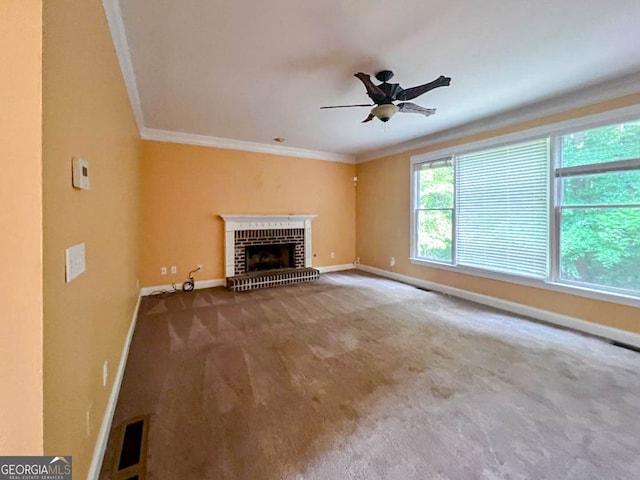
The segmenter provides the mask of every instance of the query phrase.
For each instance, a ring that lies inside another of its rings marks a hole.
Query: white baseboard
[[[164,291],[174,292],[173,284],[167,284],[165,285],[154,286],[148,287],[143,287],[141,290],[141,296],[147,296]],[[195,281],[194,287],[196,290],[200,289],[216,287],[225,285],[225,279],[211,279],[209,280]],[[180,283],[175,283],[176,288],[181,291],[183,282],[178,282]]]
[[[122,351],[120,360],[106,409],[96,443],[92,460],[87,477],[88,480],[98,480],[102,464],[108,441],[117,402],[123,378],[129,351],[138,316],[142,295],[139,295],[134,310],[131,322]]]
[[[361,264],[358,269],[418,287],[439,292],[524,316],[530,317],[544,322],[564,327],[640,348],[640,334],[635,333],[599,324],[541,309],[536,308],[521,304],[433,282]]]
[[[353,264],[349,263],[350,264],[343,264],[327,266],[315,267],[317,269],[322,273],[327,273],[331,272],[342,271],[356,268]]]
[[[164,291],[173,292],[173,284],[165,284],[167,285],[162,285],[147,287],[143,287],[141,290],[141,296],[147,296]],[[200,289],[224,286],[225,284],[225,279],[209,279],[211,280],[195,281],[195,290]],[[353,269],[356,267],[350,263],[348,264],[344,264],[316,267],[321,273],[325,273]],[[175,283],[177,289],[181,290],[183,282]]]

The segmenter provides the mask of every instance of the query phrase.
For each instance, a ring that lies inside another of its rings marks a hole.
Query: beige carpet
[[[323,275],[318,282],[233,294],[218,287],[161,299],[148,297],[143,300],[113,426],[133,416],[150,414],[148,479],[275,480],[288,479],[421,479],[640,479],[640,355],[598,340],[545,326],[473,304],[353,271]],[[112,478],[114,442],[112,434],[100,479]]]

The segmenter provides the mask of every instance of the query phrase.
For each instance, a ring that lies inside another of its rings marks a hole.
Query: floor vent
[[[319,270],[309,267],[304,268],[286,269],[274,271],[269,271],[249,273],[226,278],[226,287],[233,291],[243,291],[274,286],[298,283],[306,282],[315,280],[319,278],[320,274]]]
[[[146,470],[147,448],[149,416],[140,416],[131,419],[123,423],[119,430],[119,454],[114,466],[114,480],[144,480],[146,475]]]
[[[637,353],[640,353],[640,347],[616,341],[611,341],[612,345],[623,348],[633,351]]]

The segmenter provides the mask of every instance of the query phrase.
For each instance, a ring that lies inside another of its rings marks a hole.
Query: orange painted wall
[[[97,0],[52,0],[44,3],[43,97],[44,295],[44,449],[46,454],[73,455],[74,478],[86,478],[94,448],[137,299],[138,193],[138,161],[140,141],[101,2]],[[65,283],[65,248],[81,242],[86,244],[86,272],[70,283]],[[72,188],[71,163],[73,156],[80,156],[90,161],[91,189],[86,192]],[[109,363],[109,376],[106,387],[102,385],[102,367],[105,360]],[[86,414],[91,409],[91,424],[87,428]]]
[[[312,224],[313,236],[314,267],[352,263],[355,257],[355,190],[352,179],[355,174],[355,165],[317,160],[312,160],[233,150],[158,142],[144,141],[141,168],[141,279],[144,287],[186,281],[188,271],[198,264],[204,264],[204,271],[195,275],[196,280],[224,278],[224,223],[218,214],[319,214]],[[161,266],[177,266],[178,274],[162,276],[160,272]],[[335,258],[330,258],[331,251],[335,252]]]
[[[42,377],[42,237],[41,147],[42,113],[41,97],[42,0],[3,0],[0,4],[0,62],[3,66],[0,82],[0,165],[2,172],[2,184],[0,190],[0,298],[2,302],[0,348],[0,455],[42,455],[43,408]]]
[[[613,303],[588,299],[582,297],[461,274],[455,272],[415,265],[408,260],[410,253],[410,156],[449,147],[582,116],[640,103],[640,93],[538,120],[519,124],[480,135],[472,136],[359,164],[357,168],[358,184],[357,207],[357,252],[362,264],[388,270],[391,255],[396,258],[395,272],[406,275],[566,315],[622,329],[640,333],[640,309]]]

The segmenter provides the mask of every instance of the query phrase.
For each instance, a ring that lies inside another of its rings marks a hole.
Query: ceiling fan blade
[[[374,104],[354,104],[352,105],[343,105],[331,106],[327,106],[319,107],[322,109],[343,108],[356,107],[367,107],[374,106]]]
[[[360,80],[364,85],[366,89],[368,95],[376,104],[380,104],[385,103],[391,99],[388,96],[380,87],[375,85],[371,80],[370,75],[361,72],[357,72],[354,76]]]
[[[410,102],[404,102],[397,105],[400,112],[407,113],[418,113],[423,115],[428,116],[432,115],[436,113],[436,109],[432,108],[426,108],[415,104]]]
[[[450,85],[451,79],[450,77],[441,76],[435,80],[431,82],[404,90],[396,95],[396,100],[410,100],[415,98],[427,92],[436,88]]]

